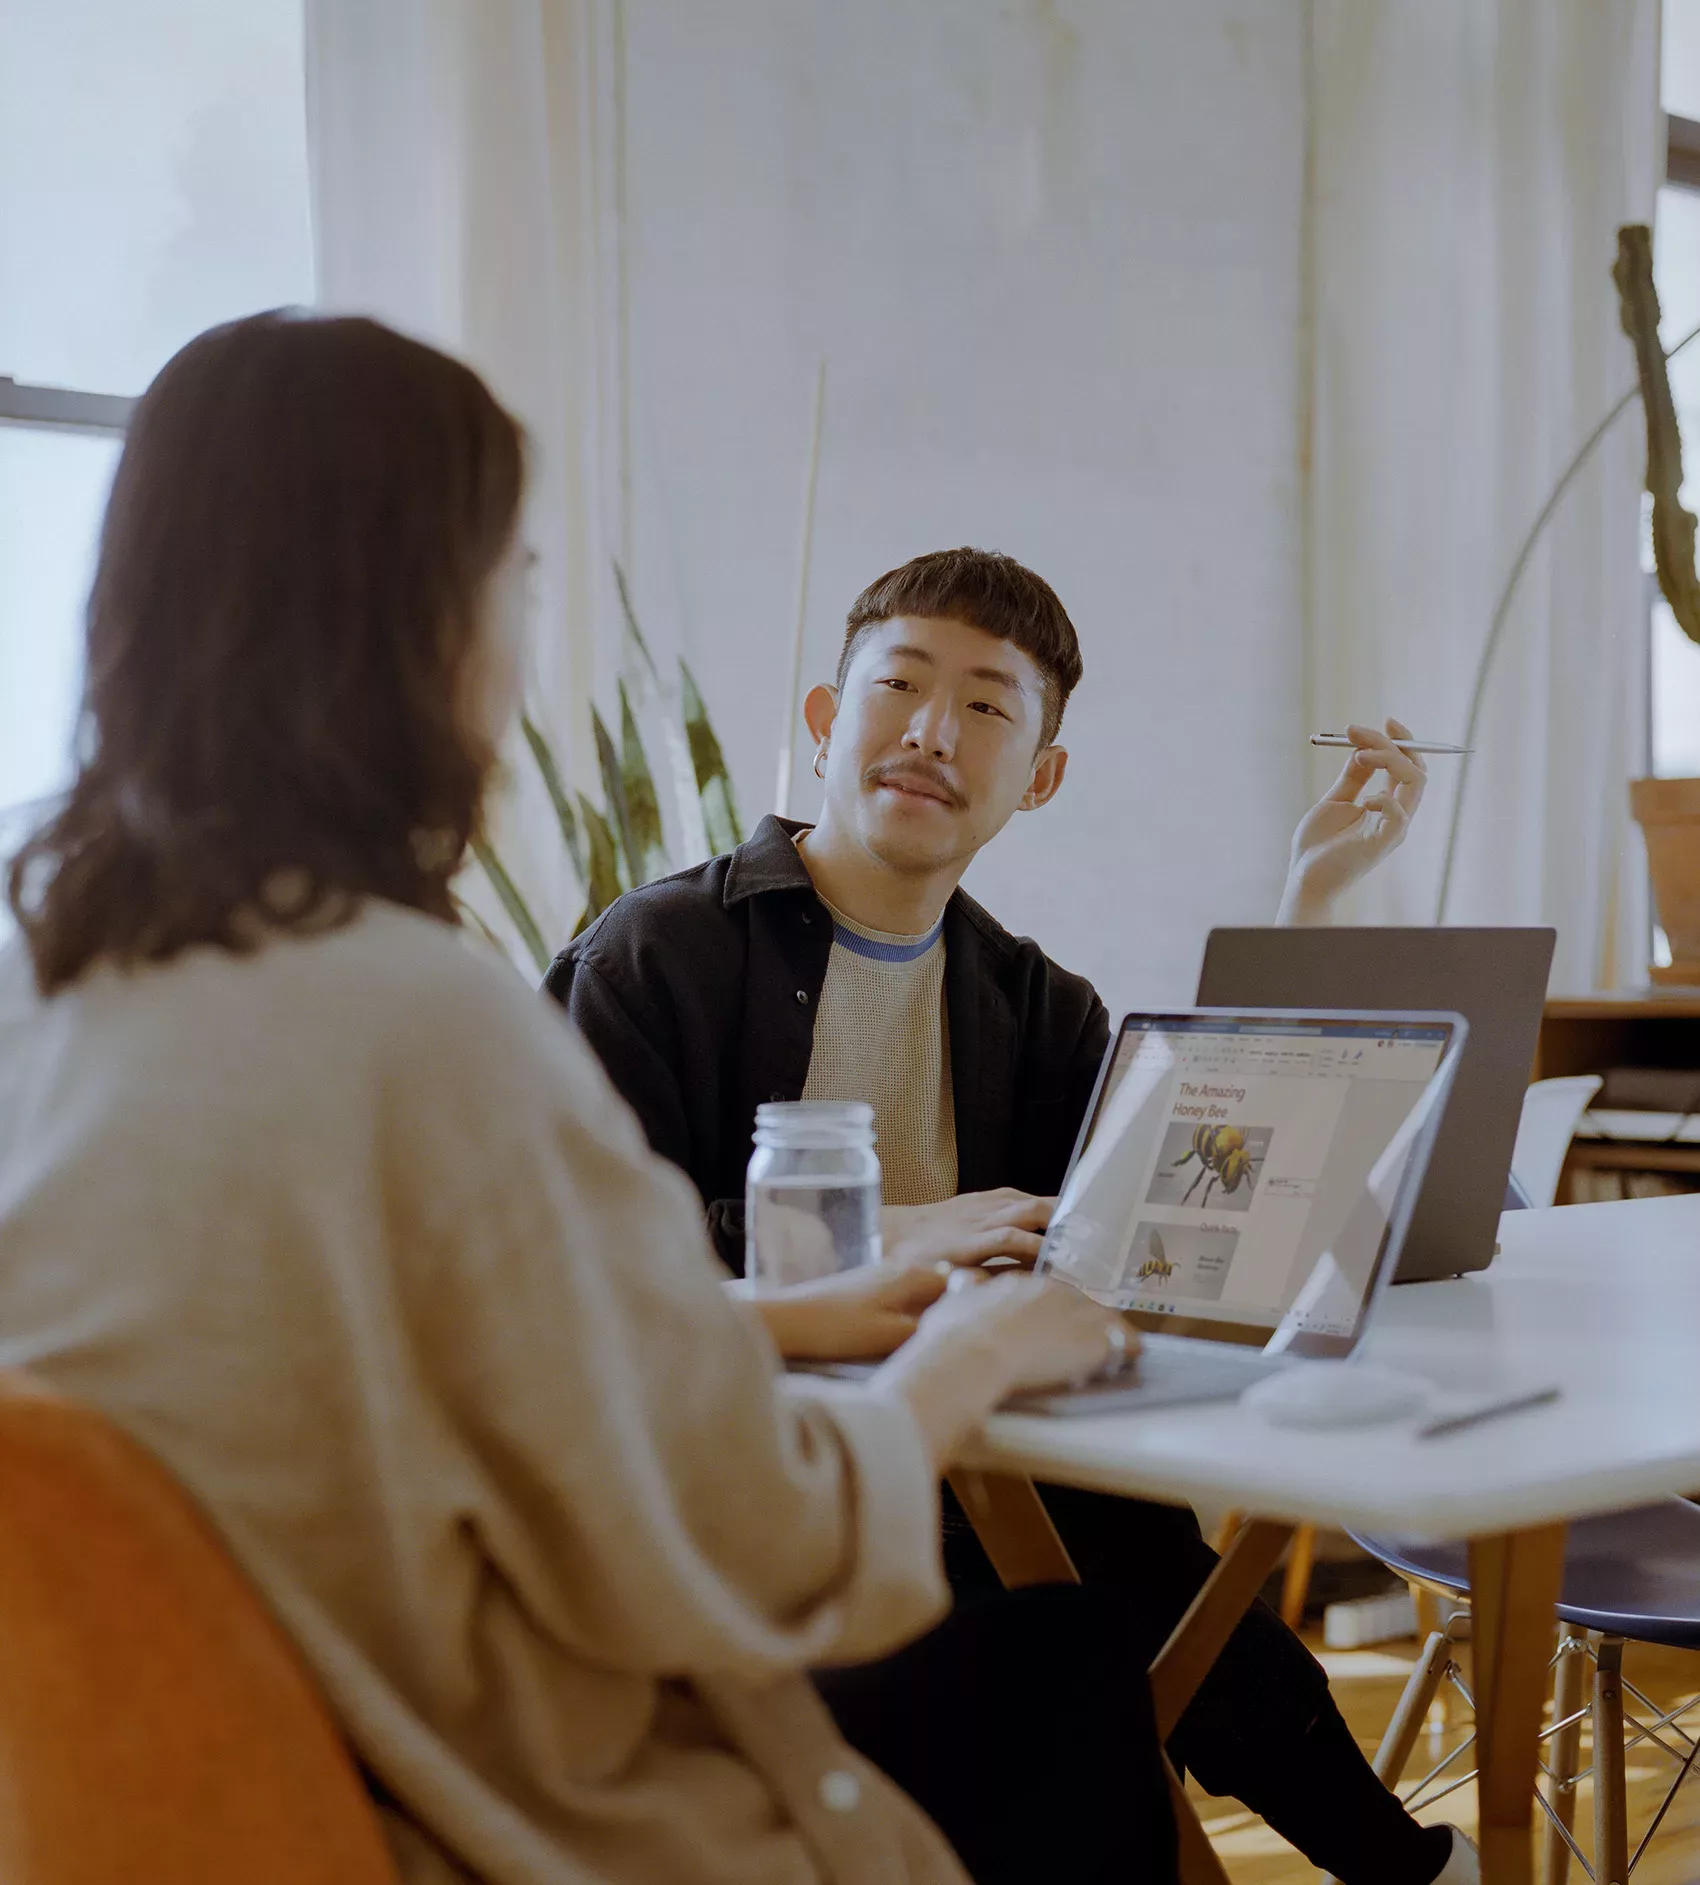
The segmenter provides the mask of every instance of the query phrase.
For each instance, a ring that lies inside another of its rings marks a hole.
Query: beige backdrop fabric
[[[990,539],[1038,561],[1078,606],[1097,683],[1075,708],[1072,799],[1043,826],[1018,820],[975,887],[1122,1002],[1184,992],[1203,926],[1265,918],[1286,824],[1300,805],[1296,740],[1315,727],[1397,710],[1424,733],[1457,738],[1487,617],[1518,541],[1571,452],[1634,375],[1608,276],[1617,224],[1651,216],[1659,164],[1656,0],[1281,0],[1294,38],[1307,25],[1305,84],[1261,98],[1261,157],[1209,186],[1118,161],[1108,202],[1174,213],[1237,259],[1231,287],[1183,251],[1224,321],[1255,300],[1257,321],[1173,382],[1173,411],[1119,425],[1115,463],[1092,456],[1080,419],[981,492],[988,455],[970,420],[996,383],[1048,414],[1069,298],[1051,293],[1002,366],[928,343],[924,315],[951,286],[934,283],[890,332],[855,297],[919,207],[885,208],[867,256],[851,240],[872,215],[850,189],[878,152],[818,143],[830,118],[789,108],[842,64],[842,13],[728,8],[748,96],[708,146],[681,131],[721,41],[687,13],[624,9],[616,0],[308,0],[310,112],[321,303],[371,309],[466,353],[530,428],[539,476],[530,528],[540,554],[537,698],[579,784],[595,793],[587,701],[609,695],[620,660],[608,562],[633,550],[633,390],[656,387],[648,476],[674,486],[672,523],[651,524],[633,580],[663,670],[693,611],[727,675],[711,702],[736,770],[766,792],[773,639],[789,608],[797,470],[816,360],[832,354],[835,406],[823,474],[816,662],[828,660],[835,611],[871,572],[936,540]],[[1623,782],[1643,765],[1645,610],[1636,544],[1641,428],[1631,412],[1570,495],[1528,577],[1488,698],[1451,912],[1454,921],[1554,921],[1562,931],[1554,986],[1633,980],[1644,971],[1646,884]],[[1364,921],[1432,921],[1454,762],[1437,761],[1435,795],[1408,852],[1358,897]],[[500,829],[552,924],[570,923],[577,901],[541,796],[523,763]],[[1133,63],[1134,42],[1189,75],[1218,17],[1089,9],[1093,42]],[[1219,485],[1218,554],[1186,563],[1228,583],[1180,603],[1163,565],[1177,485],[1205,514]],[[1182,820],[1152,806],[1206,726],[1223,740],[1223,771]],[[1291,440],[1256,404],[1294,342],[1275,262],[1298,247],[1298,359],[1277,403],[1299,415]],[[902,529],[868,509],[933,427],[952,472],[901,492]],[[987,30],[951,37],[937,82],[979,56],[1027,69],[1033,47]],[[1127,287],[1158,296],[1165,246],[1115,231],[1058,262],[1068,280],[1109,242],[1147,254]],[[1180,359],[1178,336],[1148,343],[1119,302],[1106,363]],[[1218,479],[1180,475],[1171,454],[1199,437],[1234,447]],[[1305,123],[1302,227],[1290,232],[1266,181],[1297,166]],[[1145,366],[1096,378],[1100,405],[1171,384]],[[1072,228],[1085,212],[1067,192],[1031,205],[1034,231]],[[1112,496],[1141,526],[1108,555],[1095,509]],[[625,139],[624,31],[649,116]],[[905,69],[924,47],[868,31],[866,58]],[[952,420],[916,420],[916,399],[961,380]],[[627,163],[651,239],[627,260]],[[1082,873],[1073,854],[1113,842],[1126,871]],[[1126,109],[1092,95],[1069,122],[1120,125]],[[886,443],[847,487],[863,418]],[[956,219],[979,197],[958,177],[931,213]],[[652,352],[643,376],[629,362],[633,307]],[[1133,633],[1117,633],[1131,566],[1139,571]],[[675,863],[700,853],[694,834],[669,831]],[[848,279],[822,271],[846,246],[860,259]],[[1289,563],[1305,617],[1284,625]],[[716,414],[711,452],[689,427]],[[1093,720],[1112,699],[1121,738]]]
[[[624,496],[618,189],[609,8],[597,0],[307,0],[307,85],[318,304],[327,310],[369,312],[470,360],[528,430],[531,488],[525,534],[536,555],[531,701],[577,787],[600,799],[589,703],[611,695],[620,652],[612,559],[621,552]],[[581,903],[541,782],[517,743],[495,820],[501,849],[554,941],[565,939]],[[462,883],[481,911],[501,920],[476,872]],[[651,742],[659,766],[666,743]]]
[[[1397,712],[1425,736],[1458,740],[1487,620],[1519,541],[1573,452],[1635,376],[1609,276],[1619,223],[1651,220],[1662,152],[1654,0],[1312,0],[1307,217],[1309,471],[1306,524],[1307,699],[1314,727]],[[1449,921],[1557,924],[1556,990],[1645,979],[1647,915],[1644,868],[1624,782],[1644,764],[1646,601],[1637,548],[1643,429],[1632,410],[1568,496],[1526,577],[1489,689],[1464,816]],[[1363,886],[1353,914],[1367,922],[1433,922],[1457,761],[1434,760],[1435,790],[1407,857]]]

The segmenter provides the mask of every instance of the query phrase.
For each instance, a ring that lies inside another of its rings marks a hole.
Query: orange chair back
[[[367,1793],[322,1701],[292,1648],[198,1510],[160,1464],[98,1413],[0,1372],[0,1880],[6,1885],[107,1885],[122,1879],[210,1885],[396,1885],[396,1876]]]

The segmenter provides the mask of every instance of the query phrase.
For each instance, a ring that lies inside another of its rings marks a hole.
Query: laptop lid
[[[1531,1076],[1556,933],[1548,928],[1446,928],[1217,929],[1209,935],[1196,996],[1200,1006],[1327,1007],[1369,1011],[1445,1011],[1463,1014],[1470,1029],[1457,1079],[1400,1261],[1397,1281],[1419,1280],[1482,1269],[1492,1259],[1524,1094]]]
[[[1357,1345],[1376,1295],[1393,1271],[1468,1030],[1458,1015],[1219,1011],[1129,1014],[1110,1045],[1037,1265],[1073,1283],[1144,1329],[1309,1356],[1345,1356]]]

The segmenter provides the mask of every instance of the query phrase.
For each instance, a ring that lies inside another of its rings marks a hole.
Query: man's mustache
[[[966,809],[967,799],[942,769],[920,759],[896,765],[871,767],[863,774],[863,784],[870,788],[885,785],[917,787],[935,795],[953,809]]]

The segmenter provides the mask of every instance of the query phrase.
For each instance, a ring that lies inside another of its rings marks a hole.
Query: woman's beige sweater
[[[655,1158],[591,1054],[557,1013],[445,925],[377,904],[346,928],[237,957],[207,948],[132,974],[103,970],[43,1002],[16,943],[0,953],[0,1366],[22,1367],[105,1410],[160,1457],[200,1501],[308,1657],[374,1783],[408,1884],[641,1885],[963,1885],[961,1867],[916,1807],[843,1745],[803,1671],[881,1655],[943,1611],[936,1487],[920,1433],[904,1408],[861,1391],[788,1383],[755,1318],[725,1297],[689,1183]]]

